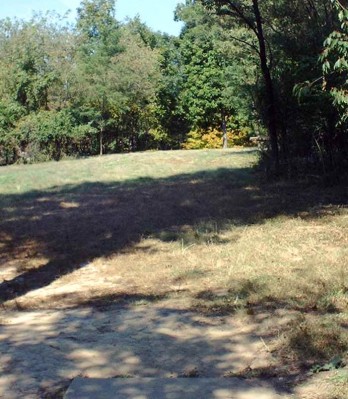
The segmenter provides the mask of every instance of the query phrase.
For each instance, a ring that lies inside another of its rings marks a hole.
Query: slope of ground
[[[348,236],[347,187],[319,187],[301,183],[261,183],[252,169],[258,154],[253,150],[185,151],[119,155],[56,163],[8,167],[0,169],[0,299],[2,307],[0,319],[0,397],[59,397],[73,377],[178,377],[183,376],[260,378],[280,394],[309,398],[344,398],[348,378],[343,367],[348,347]],[[311,386],[311,380],[321,387],[318,393]],[[309,371],[321,372],[312,378]]]

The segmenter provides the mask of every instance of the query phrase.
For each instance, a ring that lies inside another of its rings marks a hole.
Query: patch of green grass
[[[15,165],[0,168],[0,195],[9,194],[20,194],[32,191],[43,191],[70,185],[95,182],[101,183],[124,182],[130,180],[144,182],[155,179],[174,177],[181,174],[200,173],[203,179],[205,172],[216,172],[217,176],[226,173],[221,171],[222,168],[234,169],[237,181],[239,173],[245,177],[249,175],[241,169],[250,167],[255,161],[257,157],[257,152],[248,150],[228,150],[224,152],[217,150],[205,151],[179,151],[138,153],[114,155],[106,155],[102,157],[92,157],[84,159],[68,160],[29,165]]]

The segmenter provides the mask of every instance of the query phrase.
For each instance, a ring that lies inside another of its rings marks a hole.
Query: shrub
[[[216,129],[212,129],[207,131],[201,130],[194,130],[188,133],[187,141],[182,145],[182,149],[217,149],[222,148],[223,142],[223,136],[222,132]],[[237,146],[246,146],[250,145],[249,137],[251,132],[249,128],[244,127],[240,129],[235,129],[228,132],[228,144],[230,147]]]

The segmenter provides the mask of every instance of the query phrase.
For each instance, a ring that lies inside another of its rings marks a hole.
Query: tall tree
[[[216,22],[216,17],[208,12],[201,4],[187,0],[186,5],[180,5],[176,12],[177,19],[181,19],[185,24],[181,36],[180,46],[183,80],[180,98],[183,109],[189,116],[193,129],[219,128],[223,133],[223,147],[227,148],[227,122],[235,111],[233,107],[234,103],[231,97],[231,83],[228,71],[229,62],[232,62],[225,50],[223,44],[225,36],[223,31]]]
[[[341,24],[340,28],[331,33],[324,43],[325,47],[323,52],[321,55],[321,60],[323,64],[324,82],[324,88],[329,91],[332,97],[334,105],[338,108],[341,114],[341,122],[343,123],[348,121],[348,80],[347,76],[348,72],[348,2],[344,1],[332,0],[338,12],[338,16]]]
[[[325,172],[329,171],[332,166],[336,132],[337,112],[331,104],[328,94],[321,90],[321,66],[318,62],[318,58],[323,49],[323,42],[330,32],[338,27],[338,21],[331,0],[295,0],[291,3],[284,1],[275,2],[269,10],[267,15],[275,29],[269,32],[268,36],[273,50],[274,68],[274,75],[279,106],[279,116],[280,140],[283,156],[289,167],[287,168],[289,172],[299,170],[298,162],[306,162],[306,168],[312,168],[316,165],[320,165]]]
[[[122,96],[122,112],[120,116],[119,127],[119,132],[127,136],[128,145],[125,146],[131,150],[135,150],[139,148],[139,142],[142,136],[146,135],[151,127],[153,110],[160,77],[159,62],[159,52],[145,43],[141,35],[133,30],[128,24],[121,29],[120,45],[123,49],[123,51],[111,59],[114,70],[117,90]]]
[[[80,74],[79,75],[82,102],[92,108],[89,113],[91,120],[97,127],[99,131],[99,152],[101,156],[104,151],[104,135],[107,129],[112,123],[117,116],[118,106],[120,99],[120,94],[113,85],[117,80],[114,69],[114,65],[110,60],[120,52],[119,39],[119,25],[115,18],[115,0],[83,0],[78,10],[77,29],[79,36],[79,49],[78,62]]]
[[[272,165],[275,172],[279,169],[279,153],[278,142],[277,119],[277,106],[273,80],[271,72],[271,54],[267,44],[264,32],[264,23],[265,19],[261,11],[259,0],[242,0],[238,1],[230,0],[202,0],[204,5],[218,14],[222,16],[228,16],[249,29],[254,34],[257,41],[257,51],[259,58],[260,67],[264,80],[266,96],[266,108],[268,131],[271,145],[272,157]]]
[[[4,20],[1,25],[2,34],[0,58],[2,79],[1,85],[5,95],[10,97],[21,105],[26,108],[28,112],[32,111],[36,111],[42,108],[48,108],[48,88],[53,82],[55,78],[54,72],[50,63],[50,55],[48,50],[48,46],[50,39],[50,32],[47,28],[45,19],[33,19],[28,22]]]

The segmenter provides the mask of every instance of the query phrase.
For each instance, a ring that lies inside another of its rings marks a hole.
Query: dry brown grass
[[[273,325],[264,338],[283,364],[311,365],[325,361],[335,355],[343,356],[348,348],[348,220],[346,187],[325,188],[304,186],[300,184],[261,184],[249,167],[255,160],[255,154],[241,151],[174,152],[115,156],[63,163],[5,168],[0,171],[0,177],[5,182],[0,199],[2,207],[0,226],[0,263],[2,279],[0,294],[3,306],[22,309],[78,306],[128,300],[131,294],[134,305],[165,298],[183,298],[188,308],[210,313],[235,312],[251,315],[283,309],[297,316],[284,326]]]

